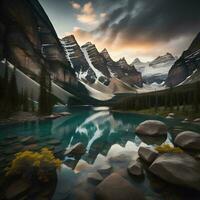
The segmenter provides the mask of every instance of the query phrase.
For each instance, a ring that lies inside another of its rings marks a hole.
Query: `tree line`
[[[131,110],[140,110],[154,108],[156,112],[161,106],[165,110],[173,111],[175,110],[179,111],[181,109],[182,111],[186,111],[187,107],[187,106],[191,106],[193,111],[198,113],[200,110],[200,82],[197,82],[192,84],[184,86],[174,87],[172,86],[167,89],[163,91],[156,91],[148,93],[138,94],[137,93],[134,95],[130,97],[124,98],[122,99],[113,106],[114,109]]]
[[[33,90],[28,90],[24,88],[18,88],[17,83],[16,74],[16,70],[15,66],[13,70],[9,70],[9,68],[7,60],[5,60],[4,69],[4,74],[0,79],[0,89],[1,93],[0,98],[0,113],[3,115],[9,115],[15,112],[19,111],[32,112],[36,112],[41,115],[51,114],[53,105],[53,100],[51,92],[51,87],[52,89],[50,75],[44,65],[41,69],[40,78],[39,76],[40,90],[39,95],[38,102],[37,104],[35,100],[34,102],[34,97]]]

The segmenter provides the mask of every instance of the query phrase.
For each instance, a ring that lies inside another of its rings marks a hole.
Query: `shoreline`
[[[37,115],[37,113],[27,112],[20,112],[22,111],[14,113],[12,115],[7,118],[0,118],[0,126],[9,125],[17,124],[21,123],[32,122],[48,120],[53,119],[57,119],[57,118],[65,116],[71,114],[66,112],[60,113],[52,113],[51,115],[47,115],[41,116]]]

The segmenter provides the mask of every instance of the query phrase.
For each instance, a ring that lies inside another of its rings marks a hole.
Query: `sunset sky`
[[[200,11],[199,13],[200,4],[200,0],[71,0],[39,0],[49,17],[59,37],[61,38],[67,35],[74,34],[79,44],[81,45],[89,41],[95,43],[100,52],[103,48],[107,48],[111,56],[115,61],[124,56],[130,64],[138,56],[142,61],[150,60],[167,52],[173,53],[175,55],[180,56],[183,50],[187,49],[189,45],[196,35],[200,30]]]

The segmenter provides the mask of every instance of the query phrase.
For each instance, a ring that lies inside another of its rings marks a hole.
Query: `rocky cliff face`
[[[82,51],[73,34],[62,39],[61,42],[64,48],[65,52],[65,54],[70,63],[72,67],[75,71],[77,75],[80,79],[83,78],[84,78],[90,83],[94,83],[97,77],[93,70],[91,69],[89,64],[86,59],[83,52]]]
[[[189,76],[195,71],[193,70],[199,70],[200,62],[200,32],[193,41],[188,50],[184,51],[182,55],[175,63],[170,70],[166,81],[166,85],[170,86],[171,85],[175,86],[176,85],[180,84],[182,82]]]
[[[143,83],[143,80],[140,72],[139,72],[135,69],[134,65],[130,66],[125,59],[125,58],[120,59],[118,62],[114,62],[111,58],[107,50],[105,48],[101,53],[101,54],[104,58],[106,61],[108,68],[112,75],[113,76],[134,87],[136,85],[140,87],[142,87]]]
[[[76,80],[74,72],[71,67],[65,56],[64,50],[48,17],[45,13],[43,9],[40,5],[37,0],[1,0],[0,3],[0,58],[2,59],[6,57],[13,64],[20,69],[29,76],[34,79],[38,79],[42,66],[46,67],[51,74],[53,80],[64,87],[65,83],[76,84]]]

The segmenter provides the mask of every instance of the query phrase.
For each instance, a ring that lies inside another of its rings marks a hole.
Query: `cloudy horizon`
[[[75,36],[80,46],[89,41],[95,44],[100,52],[103,48],[107,48],[111,56],[114,60],[118,60],[122,57],[125,57],[130,64],[137,57],[144,61],[149,61],[160,55],[164,55],[165,53],[169,52],[176,56],[180,56],[184,50],[186,50],[194,38],[200,30],[200,17],[199,12],[200,2],[197,0],[184,1],[180,0],[156,0],[152,1],[144,0],[87,0],[60,0],[56,1],[52,0],[39,0],[50,19],[57,33],[60,38],[72,34]]]

